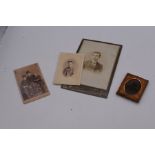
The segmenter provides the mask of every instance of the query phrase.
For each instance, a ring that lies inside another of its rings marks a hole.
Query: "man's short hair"
[[[95,51],[94,50],[93,55],[94,53],[99,55],[100,58],[101,56],[101,52]]]

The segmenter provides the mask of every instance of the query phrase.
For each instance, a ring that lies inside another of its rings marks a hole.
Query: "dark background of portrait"
[[[154,117],[155,119],[155,83],[155,73],[153,69],[155,65],[155,48],[154,44],[155,38],[155,27],[8,27],[8,28],[0,43],[0,128],[155,128]],[[60,52],[71,52],[75,53],[80,43],[82,38],[86,38],[96,40],[121,44],[123,45],[123,49],[119,61],[109,95],[107,99],[100,98],[62,89],[58,86],[53,85],[52,83],[57,63],[58,56]],[[22,102],[13,71],[15,69],[38,62],[41,69],[48,87],[52,95],[25,105]],[[119,86],[127,72],[138,75],[150,80],[149,84],[140,103],[136,104],[128,100],[115,95],[116,92]]]

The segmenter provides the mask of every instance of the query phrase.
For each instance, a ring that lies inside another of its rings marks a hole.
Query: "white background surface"
[[[154,93],[155,87],[154,59],[155,27],[9,27],[5,35],[0,43],[0,128],[155,128],[154,119],[155,115]],[[82,38],[86,38],[91,39],[115,43],[122,44],[123,48],[111,88],[108,99],[105,99],[78,93],[62,89],[58,86],[54,86],[52,83],[59,53],[62,52],[76,52]],[[24,105],[21,100],[19,91],[14,76],[13,70],[20,67],[38,62],[43,73],[49,89],[52,95],[29,104]],[[127,72],[141,76],[149,80],[150,82],[140,103],[136,104],[130,101],[115,95],[116,92],[119,86]]]

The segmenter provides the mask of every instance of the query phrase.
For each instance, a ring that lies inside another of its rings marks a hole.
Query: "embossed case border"
[[[89,41],[101,43],[112,45],[115,45],[120,47],[118,53],[117,57],[116,58],[116,62],[115,60],[114,66],[112,70],[112,71],[108,85],[107,89],[105,90],[106,89],[101,89],[97,88],[84,85],[77,86],[69,85],[61,85],[61,88],[77,92],[83,93],[89,95],[95,96],[98,97],[107,98],[110,90],[111,85],[113,80],[114,74],[115,73],[118,62],[123,46],[119,44],[117,44],[106,42],[99,41],[95,40],[87,39],[82,39],[81,43],[80,44],[76,53],[80,53],[80,50],[82,46],[84,41]]]

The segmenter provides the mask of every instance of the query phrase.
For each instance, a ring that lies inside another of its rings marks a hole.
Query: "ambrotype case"
[[[131,100],[135,102],[139,102],[145,90],[146,86],[147,86],[149,81],[145,79],[135,75],[128,73],[127,74],[121,84],[117,92],[117,95],[119,95],[126,98]]]

